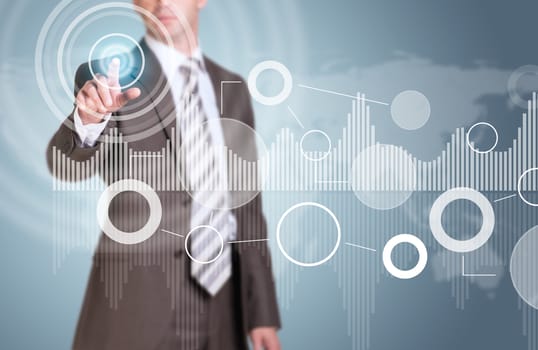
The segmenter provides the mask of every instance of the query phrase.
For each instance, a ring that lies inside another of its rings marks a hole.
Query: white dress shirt
[[[83,124],[78,111],[78,107],[75,108],[74,115],[74,123],[76,132],[79,138],[78,146],[84,148],[89,147],[93,147],[106,126],[106,125],[110,119],[111,115],[110,113],[104,116],[102,123],[97,123]]]
[[[145,35],[145,40],[149,48],[157,58],[166,77],[170,87],[174,102],[177,104],[181,97],[185,83],[185,79],[182,75],[179,69],[181,65],[188,65],[188,57],[174,48],[167,45],[155,39],[149,35]],[[220,118],[213,86],[209,75],[205,68],[202,52],[198,46],[193,52],[192,57],[198,60],[201,64],[201,69],[198,76],[198,92],[200,96],[204,112],[207,120],[217,119]],[[106,115],[101,123],[93,124],[83,124],[78,113],[78,108],[76,108],[74,114],[74,119],[75,129],[80,141],[79,147],[93,147],[109,121],[111,116],[110,114]],[[209,131],[212,142],[216,145],[220,145],[224,144],[222,128],[220,123],[209,123]],[[229,210],[229,221],[232,227],[230,239],[235,239],[237,223],[234,215]],[[196,213],[200,204],[192,202],[192,213]],[[227,176],[226,168],[222,169],[223,163],[220,170],[222,175]]]

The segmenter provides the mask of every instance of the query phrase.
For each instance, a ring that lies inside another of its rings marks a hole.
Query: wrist
[[[78,108],[78,114],[83,125],[95,124],[99,124],[104,121],[105,114],[99,114],[95,112],[90,112],[90,113],[85,111],[80,108]]]

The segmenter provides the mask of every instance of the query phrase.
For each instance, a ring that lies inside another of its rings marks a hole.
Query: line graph
[[[228,190],[238,191],[351,191],[350,168],[359,153],[369,147],[382,144],[377,140],[375,127],[371,122],[370,109],[364,94],[359,93],[354,100],[339,139],[333,143],[329,153],[318,151],[302,151],[300,138],[287,128],[281,129],[267,149],[267,153],[255,161],[243,159],[225,146],[219,150],[228,168],[229,180]],[[535,92],[528,104],[528,111],[522,114],[522,124],[517,130],[517,136],[508,150],[483,153],[474,151],[474,143],[468,142],[465,127],[457,128],[438,157],[431,160],[418,159],[407,152],[403,147],[395,146],[394,164],[386,163],[383,155],[371,157],[367,164],[369,168],[398,167],[402,157],[412,157],[413,169],[400,169],[400,178],[416,178],[411,189],[408,181],[400,181],[396,178],[388,179],[372,188],[368,181],[360,185],[360,189],[367,191],[434,191],[439,192],[456,187],[470,187],[479,191],[514,192],[518,190],[518,180],[525,171],[538,165],[537,130],[537,98]],[[106,183],[123,176],[134,177],[146,182],[157,191],[174,191],[182,189],[173,158],[180,145],[174,137],[168,140],[165,147],[158,152],[136,151],[132,150],[117,129],[113,129],[92,158],[83,162],[73,161],[58,149],[53,149],[53,191],[89,190],[94,191],[103,191],[105,184],[96,178],[80,183],[84,179],[90,179],[92,174],[99,172]],[[522,191],[536,191],[538,183],[538,177],[529,175],[521,187]],[[111,140],[120,141],[114,144]]]

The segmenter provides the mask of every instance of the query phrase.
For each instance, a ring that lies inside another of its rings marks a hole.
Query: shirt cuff
[[[78,108],[77,106],[73,114],[74,120],[75,130],[77,134],[78,138],[77,142],[79,147],[85,148],[89,147],[93,147],[102,133],[106,126],[111,116],[111,113],[106,114],[103,119],[101,123],[92,124],[88,124],[84,125],[81,120],[80,116],[78,112]]]

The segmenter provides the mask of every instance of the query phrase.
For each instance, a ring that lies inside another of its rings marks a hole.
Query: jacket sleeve
[[[253,244],[237,245],[241,256],[241,261],[242,286],[245,310],[247,332],[257,327],[266,327],[270,326],[280,328],[281,324],[277,301],[275,285],[271,263],[270,251],[266,241],[258,241]],[[240,226],[242,230],[241,239],[267,239],[267,226],[262,207],[262,197],[261,192],[251,201],[238,209],[241,220]],[[239,97],[244,109],[243,121],[254,129],[254,115],[248,91],[244,82],[242,92]]]
[[[77,141],[77,134],[75,130],[74,119],[74,108],[71,113],[62,123],[59,128],[52,137],[48,144],[46,152],[47,165],[51,174],[58,176],[58,175],[53,168],[54,153],[59,151],[69,159],[78,162],[83,162],[94,156],[96,151],[100,148],[100,142],[98,142],[92,147],[80,147]],[[88,64],[84,64],[78,68],[75,77],[74,95],[76,96],[78,92],[85,83],[87,81],[91,79],[91,74],[89,73]],[[94,175],[93,173],[89,173],[90,177]]]
[[[266,327],[270,326],[280,328],[281,324],[276,295],[275,284],[272,269],[270,251],[266,241],[261,241],[242,249],[243,261],[242,267],[246,270],[243,277],[246,282],[246,288],[247,322],[246,326],[248,331],[258,327]],[[261,198],[259,194],[248,206],[246,215],[257,221],[254,225],[258,227],[256,237],[263,238],[267,238],[267,225],[262,211]]]

